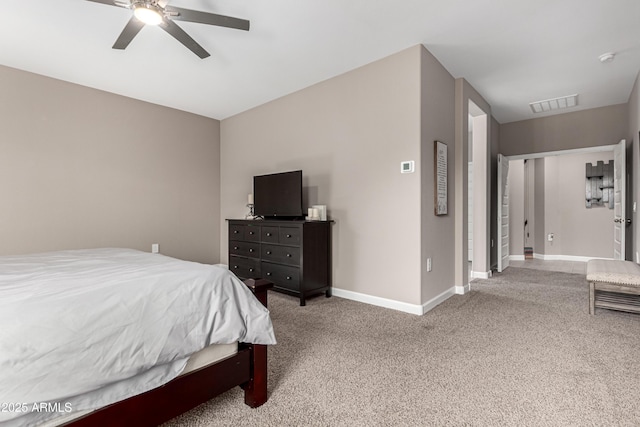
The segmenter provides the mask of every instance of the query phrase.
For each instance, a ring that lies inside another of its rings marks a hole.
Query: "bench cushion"
[[[587,266],[587,281],[592,282],[603,282],[615,284],[640,287],[640,265],[630,261],[601,259],[593,259],[588,261]]]

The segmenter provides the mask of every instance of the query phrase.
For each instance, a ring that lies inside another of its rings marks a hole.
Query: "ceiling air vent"
[[[572,95],[566,96],[550,99],[540,101],[532,102],[529,105],[533,113],[539,113],[546,112],[554,110],[575,107],[578,103],[578,94],[574,94]]]

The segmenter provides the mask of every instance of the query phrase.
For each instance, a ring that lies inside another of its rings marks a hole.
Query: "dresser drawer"
[[[245,227],[244,236],[244,240],[249,241],[253,241],[258,242],[260,238],[260,231],[261,227],[259,226],[249,225]]]
[[[244,234],[245,230],[247,227],[243,225],[230,225],[229,228],[229,239],[232,240],[244,240]]]
[[[258,243],[237,241],[229,241],[229,253],[235,255],[245,256],[250,257],[259,257],[260,249],[260,244]]]
[[[300,263],[300,248],[298,247],[282,246],[266,244],[262,244],[261,251],[261,258],[264,260],[293,265],[298,266]]]
[[[279,227],[273,226],[261,226],[261,241],[271,243],[279,243]]]
[[[229,260],[229,266],[230,270],[234,273],[240,278],[251,278],[260,277],[260,262],[258,259],[244,258],[230,255]]]
[[[262,277],[273,282],[275,286],[295,291],[300,291],[300,268],[268,263],[270,262],[261,262]]]
[[[300,245],[301,239],[301,235],[300,228],[288,227],[280,227],[279,232],[279,243],[283,244],[292,245]]]

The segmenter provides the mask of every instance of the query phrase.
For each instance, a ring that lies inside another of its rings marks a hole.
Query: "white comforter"
[[[240,341],[261,344],[276,344],[268,311],[236,277],[223,267],[181,261],[161,255],[125,249],[97,249],[68,251],[0,258],[0,423],[14,419],[10,424],[19,425],[52,417],[46,412],[65,412],[70,408],[75,411],[101,406],[148,390],[171,380],[183,370],[189,355],[211,344]],[[44,402],[61,402],[56,406],[34,411],[34,406]],[[139,377],[138,383],[122,385],[122,380]]]

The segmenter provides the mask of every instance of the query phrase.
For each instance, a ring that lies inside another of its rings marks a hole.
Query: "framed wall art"
[[[447,150],[447,146],[445,143],[438,141],[434,141],[434,162],[435,178],[434,201],[435,215],[445,215],[448,213],[447,204],[448,190],[447,171],[448,167]]]

